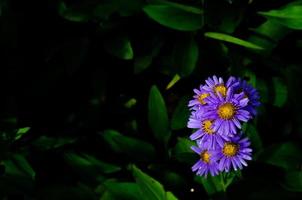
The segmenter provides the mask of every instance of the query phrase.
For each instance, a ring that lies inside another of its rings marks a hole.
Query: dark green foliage
[[[302,71],[302,4],[300,0],[168,0],[64,0],[26,1],[0,0],[0,46],[1,50],[0,85],[0,199],[34,199],[57,200],[63,199],[104,200],[166,200],[189,199],[302,199],[302,105],[301,101]],[[187,105],[193,94],[193,88],[198,88],[205,78],[214,74],[226,78],[231,75],[245,79],[259,91],[262,105],[254,122],[243,125],[243,132],[250,138],[253,151],[253,160],[248,162],[249,166],[240,171],[225,173],[215,177],[196,177],[190,168],[200,157],[189,148],[196,143],[189,140],[190,130],[186,128],[189,112]]]

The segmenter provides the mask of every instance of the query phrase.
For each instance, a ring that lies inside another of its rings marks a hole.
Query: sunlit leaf
[[[252,49],[259,50],[263,50],[263,47],[257,45],[247,41],[231,36],[226,34],[213,32],[206,32],[204,35],[209,38],[210,38],[227,42],[241,46]]]
[[[26,127],[22,128],[19,128],[15,136],[15,140],[18,140],[19,139],[30,130],[30,127]]]
[[[169,83],[166,87],[166,90],[170,89],[172,87],[180,80],[180,76],[177,74],[176,74]]]

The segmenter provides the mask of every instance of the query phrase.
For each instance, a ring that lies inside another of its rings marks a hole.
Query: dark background
[[[209,0],[172,1],[178,4],[171,4],[161,1],[123,0],[30,1],[0,0],[0,45],[1,51],[0,64],[0,195],[1,199],[171,199],[298,199],[302,197],[302,158],[301,143],[302,135],[301,94],[302,6],[300,1],[272,0],[239,1]],[[193,143],[188,140],[191,130],[187,129],[188,110],[186,106],[193,93],[193,88],[197,88],[208,77],[214,74],[226,78],[231,75],[246,79],[259,90],[262,105],[256,118],[244,126],[244,132],[252,140],[253,159],[243,171],[205,178],[195,176],[190,167],[199,159],[189,148]],[[211,38],[206,32],[216,32],[234,36],[230,42],[225,42],[223,38]],[[280,10],[275,17],[263,17],[259,11]],[[260,51],[243,43],[234,41],[235,37],[264,48]],[[170,87],[166,87],[174,77],[180,79]],[[174,197],[167,195],[167,191],[173,192]],[[161,10],[162,6],[168,10]]]

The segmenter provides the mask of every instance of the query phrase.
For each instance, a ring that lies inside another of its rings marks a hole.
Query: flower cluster
[[[258,92],[250,85],[245,81],[238,78],[230,77],[225,84],[224,79],[213,76],[213,78],[208,78],[205,82],[205,84],[200,86],[199,89],[194,89],[195,94],[189,104],[191,114],[187,127],[196,130],[190,137],[190,139],[196,141],[196,146],[191,146],[192,150],[198,154],[200,158],[196,164],[191,168],[197,175],[206,176],[209,172],[213,177],[223,171],[229,172],[232,167],[234,170],[241,169],[248,164],[245,160],[251,160],[251,151],[249,139],[244,137],[241,128],[241,124],[253,118],[256,114],[256,108],[260,105]]]

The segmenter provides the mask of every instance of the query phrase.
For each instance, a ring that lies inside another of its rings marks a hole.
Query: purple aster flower
[[[239,91],[236,93],[240,93],[243,92],[245,96],[246,97],[250,100],[245,108],[248,111],[254,116],[256,116],[257,112],[256,109],[259,105],[260,106],[259,98],[260,98],[258,91],[251,85],[249,84],[244,80],[241,80],[239,77],[238,81],[240,82],[239,86],[236,87],[235,91]]]
[[[193,97],[193,100],[190,100],[188,106],[193,108],[190,108],[194,110],[199,110],[202,106],[206,104],[205,99],[210,95],[209,92],[208,92],[201,88],[204,86],[200,85],[199,89],[195,89],[193,90],[195,94]]]
[[[202,114],[203,118],[215,119],[215,122],[213,126],[213,130],[223,135],[231,136],[237,133],[236,127],[241,129],[240,121],[247,122],[251,117],[249,112],[243,108],[248,105],[249,100],[245,97],[243,92],[239,94],[233,95],[233,89],[229,88],[225,97],[225,99],[221,94],[215,95],[211,94],[206,100],[208,103],[206,111]]]
[[[200,158],[192,167],[192,171],[195,172],[195,170],[197,175],[208,177],[207,176],[209,172],[212,176],[213,176],[217,175],[219,172],[217,161],[213,151],[211,151],[205,148],[193,146],[190,148],[200,156]]]
[[[218,77],[214,75],[213,78],[209,78],[205,81],[206,83],[206,85],[202,87],[203,90],[210,93],[212,92],[216,94],[216,95],[221,94],[224,98],[227,94],[227,92],[230,87],[234,87],[238,85],[239,85],[239,83],[234,77],[230,77],[225,85],[224,81],[221,77],[217,78]]]
[[[190,137],[191,140],[197,140],[198,138],[198,144],[204,145],[205,143],[207,148],[212,149],[216,149],[216,145],[220,145],[221,146],[225,143],[223,142],[229,139],[224,135],[218,134],[218,132],[213,130],[213,126],[214,120],[208,119],[202,119],[200,115],[199,115],[195,113],[191,115],[191,116],[188,123],[188,127],[191,128],[197,129]]]
[[[244,167],[242,166],[247,166],[246,160],[252,160],[251,155],[252,149],[248,147],[250,146],[250,141],[246,138],[241,139],[241,137],[239,136],[233,136],[230,141],[225,142],[222,148],[217,150],[216,154],[215,155],[219,161],[219,170],[229,172],[231,166],[235,169],[233,170],[241,169]]]

